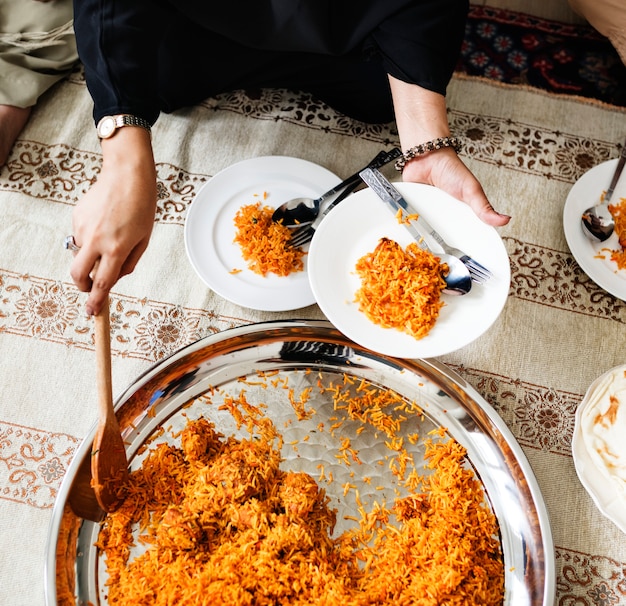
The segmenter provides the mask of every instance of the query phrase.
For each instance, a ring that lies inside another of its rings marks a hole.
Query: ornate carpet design
[[[534,17],[521,13],[481,6],[471,6],[461,56],[456,68],[458,72],[511,84],[527,85],[559,94],[580,96],[626,107],[626,67],[609,41],[587,25],[568,25]]]

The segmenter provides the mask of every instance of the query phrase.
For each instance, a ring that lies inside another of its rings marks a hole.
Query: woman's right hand
[[[87,315],[98,314],[110,290],[120,278],[132,272],[148,245],[154,223],[156,207],[156,172],[149,133],[141,127],[128,126],[118,130],[112,138],[102,140],[103,160],[101,172],[96,182],[77,204],[73,214],[73,233],[76,244],[81,248],[75,254],[70,270],[71,276],[79,290],[90,293],[86,303]]]

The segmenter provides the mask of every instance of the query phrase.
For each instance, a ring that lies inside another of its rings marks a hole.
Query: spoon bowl
[[[91,448],[91,456],[84,459],[74,478],[69,493],[69,504],[75,515],[86,520],[101,522],[108,512],[114,511],[121,503],[123,491],[128,480],[128,464],[123,440],[113,404],[112,392],[109,302],[108,296],[99,314],[95,316],[95,340],[96,350],[98,409],[98,422],[94,439]]]
[[[326,207],[328,203],[342,199],[346,197],[362,184],[359,171],[349,177],[333,188],[316,199],[301,197],[292,199],[280,205],[274,212],[272,218],[273,222],[281,222],[285,227],[294,228],[311,224],[318,216],[323,206]],[[400,156],[402,152],[399,148],[395,148],[390,151],[381,151],[373,158],[367,166],[379,168]]]
[[[360,185],[359,181],[350,181],[346,180],[328,192],[316,199],[304,197],[300,197],[289,200],[276,209],[272,217],[274,222],[280,222],[285,226],[289,228],[296,228],[302,226],[310,225],[319,215],[322,205],[326,206],[326,202],[338,201],[346,197],[351,193]]]
[[[613,234],[615,226],[615,221],[608,207],[608,201],[603,203],[593,206],[584,211],[581,218],[581,222],[584,233],[590,238],[602,242],[608,239]]]
[[[443,276],[447,286],[441,292],[450,295],[464,295],[470,292],[472,285],[472,281],[469,270],[465,264],[457,257],[447,254],[437,254],[442,263],[446,263],[449,269],[447,275]]]
[[[586,236],[592,240],[599,242],[605,241],[613,234],[615,226],[615,221],[608,207],[611,198],[626,163],[626,141],[625,141],[617,164],[609,186],[601,202],[588,208],[582,213],[581,220],[582,229]]]

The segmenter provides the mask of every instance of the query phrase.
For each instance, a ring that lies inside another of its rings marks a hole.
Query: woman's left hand
[[[510,216],[499,213],[492,206],[478,180],[451,148],[443,148],[418,157],[407,163],[402,174],[404,181],[430,184],[446,192],[455,198],[468,204],[482,221],[493,226],[503,226],[509,222]]]

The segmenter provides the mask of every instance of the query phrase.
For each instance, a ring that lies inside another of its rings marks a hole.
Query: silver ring
[[[73,235],[70,235],[65,238],[64,242],[64,246],[66,250],[68,250],[72,252],[76,252],[80,250],[80,248],[76,243]]]

